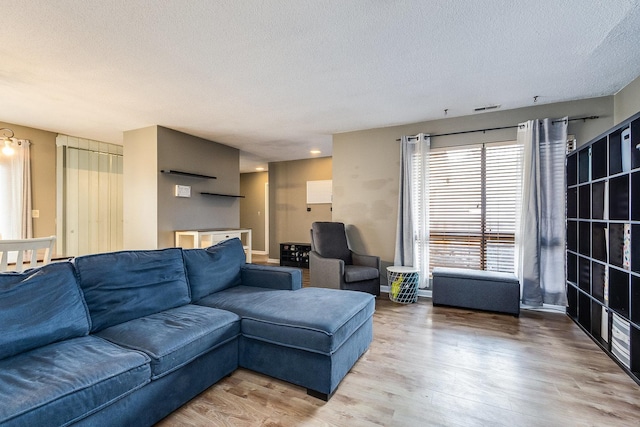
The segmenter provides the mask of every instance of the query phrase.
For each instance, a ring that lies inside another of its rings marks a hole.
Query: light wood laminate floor
[[[161,422],[161,426],[499,426],[640,426],[640,387],[607,356],[564,314],[530,311],[523,311],[520,317],[433,306],[430,299],[420,298],[417,304],[405,305],[391,303],[385,293],[376,300],[373,344],[344,379],[328,403],[308,396],[305,389],[244,369],[239,369],[198,396]]]

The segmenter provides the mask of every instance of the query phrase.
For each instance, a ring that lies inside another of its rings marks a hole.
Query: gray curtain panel
[[[398,216],[394,265],[399,266],[415,267],[419,269],[419,288],[425,288],[429,287],[429,191],[429,161],[430,139],[428,135],[421,133],[415,136],[401,138],[401,162],[399,182],[399,197]]]
[[[524,149],[522,171],[522,200],[516,237],[516,272],[522,287],[522,304],[537,306],[545,304],[566,306],[565,279],[565,164],[568,118],[560,119],[533,120],[521,124],[518,133],[518,142],[522,144]]]
[[[394,265],[399,266],[413,266],[414,252],[414,226],[412,202],[412,183],[414,177],[412,171],[412,158],[416,150],[415,137],[402,136],[400,144],[400,165],[399,188],[398,211]]]

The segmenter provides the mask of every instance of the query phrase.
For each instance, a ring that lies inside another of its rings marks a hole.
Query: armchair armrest
[[[359,254],[352,252],[352,260],[354,265],[372,267],[380,270],[380,259],[378,256],[364,255]]]
[[[302,274],[300,269],[287,267],[258,265],[254,264],[245,264],[241,269],[241,284],[245,286],[251,286],[265,288],[285,290],[296,290],[302,288]]]
[[[337,289],[341,289],[341,285],[343,281],[344,273],[344,261],[339,259],[327,258],[321,256],[315,251],[309,251],[309,262],[310,282],[311,286]]]

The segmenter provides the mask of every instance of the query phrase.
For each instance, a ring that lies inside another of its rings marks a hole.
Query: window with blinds
[[[513,272],[514,241],[516,220],[516,209],[521,180],[520,166],[521,147],[514,142],[437,150],[432,150],[429,155],[429,233],[428,246],[418,248],[418,252],[429,250],[429,273],[436,266],[469,268],[487,270]],[[428,239],[419,239],[423,246]]]

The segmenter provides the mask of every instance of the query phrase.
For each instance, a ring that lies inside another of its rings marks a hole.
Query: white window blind
[[[514,246],[517,206],[520,202],[521,168],[521,160],[522,146],[513,143],[508,145],[486,145],[486,218],[485,233],[486,247],[485,270],[509,272],[514,272]]]
[[[429,246],[420,250],[429,250],[429,273],[435,266],[468,268],[499,271],[513,271],[513,260],[516,207],[520,183],[520,159],[521,147],[513,143],[433,150],[430,154],[429,183],[430,188],[429,203]]]

